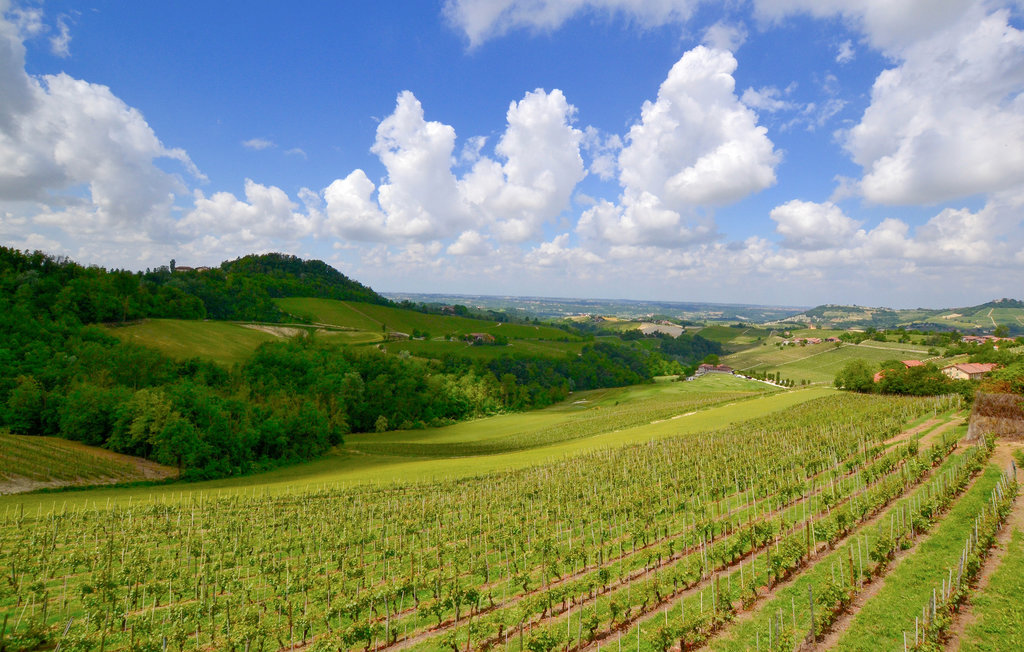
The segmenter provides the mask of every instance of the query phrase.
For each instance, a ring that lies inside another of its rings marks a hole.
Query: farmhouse
[[[491,343],[495,342],[494,336],[489,333],[469,333],[467,337],[476,343]]]
[[[951,378],[957,380],[976,380],[980,379],[986,374],[996,368],[998,365],[994,363],[962,363],[947,366],[941,369],[942,373]]]
[[[726,365],[714,365],[705,363],[700,365],[696,370],[695,375],[698,376],[710,373],[732,374],[734,372],[733,368]]]
[[[907,368],[918,367],[926,366],[924,362],[917,360],[904,360],[900,362]],[[875,373],[873,377],[873,382],[876,383],[880,382],[883,378],[886,370],[884,369]]]

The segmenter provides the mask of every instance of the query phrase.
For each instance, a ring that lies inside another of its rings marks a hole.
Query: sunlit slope
[[[932,361],[941,364],[941,359],[932,360],[925,347],[909,344],[893,344],[866,341],[859,345],[827,343],[799,346],[788,346],[778,347],[773,344],[749,348],[724,358],[722,362],[739,371],[778,372],[785,378],[793,379],[797,384],[805,380],[810,383],[831,383],[836,373],[852,359],[863,359],[874,368],[883,361],[895,359],[902,360],[911,359]]]
[[[232,493],[298,491],[321,485],[410,482],[475,476],[487,473],[524,468],[604,448],[702,432],[785,410],[801,403],[834,393],[831,388],[817,388],[767,394],[703,409],[682,412],[683,416],[554,444],[496,454],[441,458],[367,454],[346,445],[321,460],[253,476],[163,487],[147,487],[132,489],[98,489],[61,495],[61,501],[102,505],[115,500],[173,500],[200,492]],[[568,402],[539,411],[508,415],[487,420],[496,432],[527,434],[550,424],[544,420],[571,410],[575,397]],[[0,505],[22,503],[27,507],[51,506],[52,496],[27,495],[16,498],[0,496]],[[421,431],[436,434],[440,440],[488,436],[489,430],[475,434],[444,429]],[[602,400],[616,401],[613,392],[634,392],[639,388],[626,388],[622,390],[600,390],[608,393]],[[639,391],[650,389],[656,391],[656,386],[640,386]]]
[[[149,319],[139,323],[106,328],[107,332],[125,341],[130,341],[156,349],[173,358],[180,360],[198,357],[229,365],[244,360],[262,343],[292,333],[278,328],[276,335],[272,328],[260,330],[231,322],[163,319]]]
[[[396,332],[411,334],[414,330],[429,333],[432,337],[457,336],[472,333],[487,333],[512,339],[577,340],[575,336],[556,328],[541,325],[513,324],[474,319],[453,315],[436,315],[380,305],[309,298],[286,298],[274,300],[284,311],[316,323],[377,333]]]

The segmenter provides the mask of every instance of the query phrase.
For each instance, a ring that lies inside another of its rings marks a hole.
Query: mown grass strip
[[[1024,592],[1024,531],[1017,529],[1013,533],[1002,562],[991,578],[987,587],[972,598],[973,612],[977,619],[967,627],[962,639],[960,650],[964,652],[998,652],[1024,649],[1024,610],[1019,603]]]
[[[852,621],[849,628],[838,642],[837,649],[874,651],[880,649],[897,649],[903,646],[903,633],[919,612],[921,606],[931,595],[936,577],[957,561],[963,544],[978,512],[984,506],[1002,471],[991,464],[974,485],[953,507],[928,538],[920,543],[918,549],[902,563],[887,577],[881,591],[865,604]]]

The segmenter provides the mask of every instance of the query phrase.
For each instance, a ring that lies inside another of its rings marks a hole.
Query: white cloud
[[[629,129],[626,146],[619,156],[620,179],[628,194],[637,195],[648,192],[661,199],[668,209],[684,211],[696,205],[727,204],[775,184],[774,169],[780,159],[766,135],[766,129],[757,125],[757,116],[739,101],[734,93],[736,60],[729,52],[699,46],[685,54],[673,67],[659,90],[657,101],[643,103],[641,122]]]
[[[742,102],[751,108],[769,112],[787,111],[797,109],[798,105],[791,101],[783,99],[783,92],[773,86],[769,86],[758,89],[747,88],[742,95]]]
[[[632,245],[683,246],[715,237],[714,224],[698,216],[714,206],[729,204],[775,183],[774,169],[780,158],[766,134],[766,129],[757,125],[757,116],[735,96],[733,73],[737,64],[731,53],[699,46],[687,53],[675,64],[660,87],[656,101],[643,103],[641,122],[632,125],[618,159],[619,179],[624,191],[617,205],[605,200],[582,214],[576,230],[587,238]]]
[[[296,212],[297,205],[291,201],[282,189],[272,186],[264,186],[246,178],[245,183],[245,201],[240,200],[228,192],[217,192],[208,198],[200,191],[196,191],[193,209],[177,223],[179,230],[193,237],[208,235],[228,235],[250,242],[263,238],[286,240],[297,240],[313,233],[315,225],[309,217]]]
[[[852,41],[848,39],[840,44],[837,49],[837,53],[835,60],[837,63],[844,64],[852,61],[855,57],[855,50],[854,52]]]
[[[793,200],[772,210],[769,217],[776,222],[776,231],[784,237],[783,246],[793,249],[820,249],[840,246],[848,242],[857,232],[859,223],[844,215],[839,207],[829,202],[822,204],[797,200]]]
[[[987,16],[977,16],[904,49],[903,63],[880,74],[873,85],[871,103],[859,123],[846,134],[844,144],[856,163],[865,169],[860,191],[871,201],[894,204],[932,203],[1015,187],[1024,182],[1024,104],[1024,33],[1008,24],[1008,11],[999,11]]]
[[[822,19],[836,15],[842,16],[855,28],[864,32],[872,46],[891,54],[898,53],[903,47],[929,37],[955,23],[976,4],[976,0],[754,0],[755,10],[763,19],[779,20],[790,14],[805,13]]]
[[[692,14],[700,0],[458,0],[446,0],[443,12],[450,23],[465,34],[472,46],[476,46],[489,38],[502,35],[512,30],[525,28],[537,31],[545,31],[557,29],[567,20],[578,13],[589,11],[612,15],[619,14],[644,26],[660,25],[672,22],[685,22]]]
[[[389,238],[386,228],[386,217],[372,198],[375,187],[362,170],[357,169],[343,179],[334,180],[324,191],[327,217],[326,226],[329,231],[339,237],[365,241],[383,241]]]
[[[492,251],[486,240],[480,233],[474,230],[470,230],[461,234],[456,241],[446,248],[446,253],[456,256],[473,256],[477,257],[486,255]]]
[[[58,33],[53,36],[49,39],[52,53],[56,56],[66,58],[70,56],[70,45],[71,39],[70,28],[68,23],[69,17],[63,14],[58,17],[57,26]]]
[[[488,158],[481,158],[458,185],[464,200],[491,222],[498,237],[505,241],[521,242],[537,235],[543,223],[555,217],[568,207],[571,194],[576,185],[586,175],[579,147],[584,134],[570,125],[576,110],[557,88],[549,93],[539,89],[525,95],[521,101],[510,105],[507,115],[507,127],[494,151],[506,161],[502,164]]]
[[[702,39],[703,44],[713,49],[726,50],[732,52],[736,52],[746,40],[748,35],[745,26],[741,24],[732,24],[720,21],[707,28]]]
[[[546,268],[558,267],[582,269],[592,265],[600,264],[604,261],[600,256],[584,248],[569,246],[570,234],[564,233],[555,237],[550,241],[541,243],[525,254],[524,261],[527,266]]]
[[[242,146],[248,149],[259,151],[276,147],[276,143],[264,138],[253,138],[241,142]]]
[[[306,153],[303,149],[296,147],[289,149],[285,151],[285,155],[290,156],[295,156],[304,159],[309,159]]]
[[[623,146],[621,137],[616,134],[602,135],[600,131],[592,126],[588,126],[584,130],[581,144],[583,148],[591,157],[591,161],[588,171],[596,175],[603,181],[607,181],[615,177],[618,171],[617,161],[618,155]]]
[[[459,194],[456,179],[451,170],[456,133],[452,126],[425,120],[422,106],[411,92],[405,91],[398,95],[395,111],[378,125],[376,140],[371,151],[377,155],[387,170],[387,180],[377,189],[379,206],[387,216],[388,233],[401,238],[427,239],[451,235],[467,223],[468,211]]]

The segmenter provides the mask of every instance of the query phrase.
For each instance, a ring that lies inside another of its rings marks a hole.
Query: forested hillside
[[[200,359],[174,360],[155,350],[116,339],[92,323],[158,315],[270,318],[276,308],[269,297],[302,292],[341,295],[351,291],[383,302],[375,293],[317,262],[305,262],[279,255],[245,257],[211,271],[134,273],[83,267],[68,260],[0,248],[0,328],[6,336],[0,342],[0,426],[16,434],[61,436],[178,466],[186,477],[220,477],[317,457],[349,432],[425,427],[505,410],[543,406],[566,397],[570,390],[647,382],[664,359],[643,349],[598,342],[560,360],[505,356],[487,361],[456,357],[434,362],[387,354],[374,347],[343,347],[312,336],[263,343],[249,359],[228,369]]]

